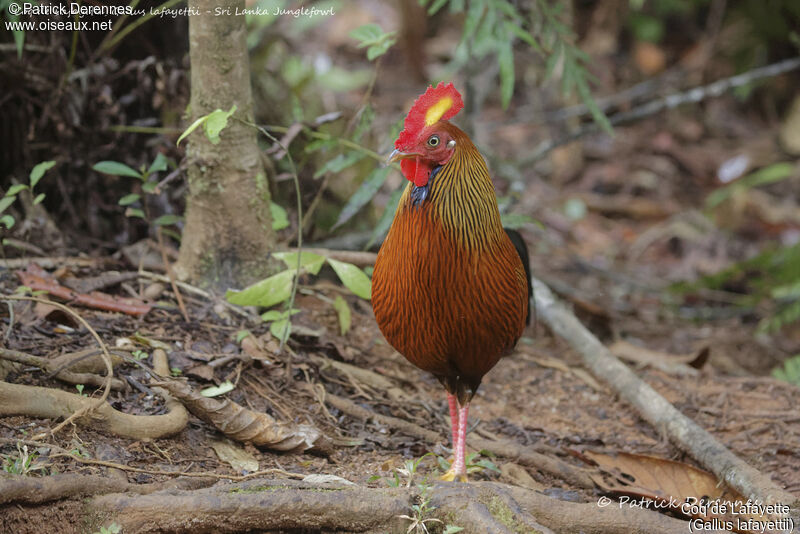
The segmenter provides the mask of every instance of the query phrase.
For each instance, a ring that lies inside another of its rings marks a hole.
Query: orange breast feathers
[[[492,185],[487,173],[479,173],[479,184],[469,183],[471,178],[458,172],[460,165],[455,160],[442,169],[433,182],[427,199],[416,203],[411,193],[414,185],[410,184],[402,198],[392,227],[378,255],[373,274],[372,302],[377,322],[388,342],[416,366],[435,375],[451,393],[470,399],[484,376],[501,357],[510,353],[523,331],[528,307],[527,281],[520,257],[502,228]],[[459,191],[466,195],[460,199]]]

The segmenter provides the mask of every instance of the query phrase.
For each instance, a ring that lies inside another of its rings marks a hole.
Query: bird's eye
[[[428,142],[427,142],[429,146],[434,147],[438,146],[440,142],[440,138],[436,135],[432,135],[428,140]]]

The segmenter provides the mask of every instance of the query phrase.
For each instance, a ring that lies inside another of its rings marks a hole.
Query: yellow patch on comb
[[[439,121],[442,116],[453,106],[453,99],[449,96],[445,96],[428,109],[425,115],[425,122],[426,126],[431,126]]]

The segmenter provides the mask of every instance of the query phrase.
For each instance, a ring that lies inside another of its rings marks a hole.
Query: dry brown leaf
[[[192,414],[215,427],[231,439],[279,451],[303,451],[315,446],[322,436],[321,432],[314,427],[307,425],[279,422],[268,415],[247,409],[228,399],[221,400],[205,397],[196,392],[185,382],[174,380],[164,380],[155,384],[165,388],[175,397],[181,401]]]
[[[229,464],[237,473],[248,472],[256,472],[259,468],[259,462],[254,456],[239,446],[227,440],[213,440],[210,445],[220,459]]]
[[[537,491],[544,491],[544,486],[531,477],[525,468],[512,462],[501,464],[500,470],[504,478],[511,483],[518,486]]]
[[[619,358],[643,365],[647,365],[661,370],[669,374],[680,375],[697,375],[697,369],[701,368],[708,360],[710,348],[706,346],[691,354],[683,355],[675,355],[642,347],[620,339],[608,347],[610,351]]]
[[[655,508],[670,509],[692,518],[701,519],[708,524],[716,520],[717,528],[741,532],[752,532],[747,527],[747,520],[766,521],[779,517],[767,509],[758,510],[744,507],[748,500],[738,493],[717,480],[713,474],[684,463],[656,457],[620,452],[613,454],[586,451],[582,454],[598,465],[601,474],[589,474],[600,488],[616,494],[651,500]],[[783,532],[780,530],[771,530],[767,528],[762,532]]]

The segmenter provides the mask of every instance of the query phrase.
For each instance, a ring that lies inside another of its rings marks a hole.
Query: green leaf
[[[144,213],[143,210],[136,208],[132,208],[128,207],[125,212],[125,216],[128,217],[136,217],[144,219],[146,218]]]
[[[505,110],[510,103],[514,90],[515,74],[513,50],[513,45],[512,40],[508,38],[498,43],[498,59],[501,87],[501,100],[502,106]]]
[[[538,221],[527,215],[515,213],[508,213],[501,215],[501,223],[504,228],[508,228],[514,230],[519,228],[526,224],[534,224]]]
[[[453,525],[448,524],[447,526],[446,524],[443,534],[455,534],[464,530],[464,528],[459,526]]]
[[[371,282],[369,278],[361,269],[354,265],[349,263],[343,262],[328,258],[328,262],[342,282],[348,289],[361,298],[367,299],[371,299]]]
[[[719,189],[711,193],[706,200],[706,208],[714,208],[732,196],[735,192],[773,183],[780,181],[792,175],[794,168],[793,164],[786,162],[781,162],[770,165],[739,179],[727,186]]]
[[[207,116],[202,116],[194,121],[185,131],[181,134],[176,142],[176,146],[179,146],[182,140],[190,134],[202,124],[207,120]]]
[[[272,229],[277,231],[285,228],[289,226],[288,216],[286,211],[283,207],[279,205],[274,202],[270,202],[270,211],[272,219]]]
[[[122,197],[117,203],[121,206],[128,206],[136,202],[140,199],[140,195],[135,193],[131,193]]]
[[[348,33],[348,36],[359,41],[361,44],[368,45],[377,42],[385,35],[382,29],[379,25],[372,23],[360,26]]]
[[[222,130],[227,126],[228,120],[238,107],[234,104],[229,111],[223,111],[218,109],[210,113],[203,125],[206,135],[210,142],[215,145],[219,143]]]
[[[227,380],[218,386],[211,387],[203,389],[200,392],[201,395],[205,397],[213,397],[225,394],[233,390],[235,387],[231,381]]]
[[[291,269],[279,273],[256,283],[240,291],[226,291],[226,299],[231,303],[243,306],[258,306],[269,307],[279,303],[289,298],[291,294],[292,283],[295,271]]]
[[[44,193],[40,193],[35,197],[33,201],[33,205],[37,205],[41,203],[44,199],[45,198],[45,194]]]
[[[396,41],[396,32],[390,32],[384,33],[382,29],[376,24],[371,23],[359,27],[351,31],[348,35],[360,42],[358,46],[360,48],[368,47],[367,54],[367,58],[371,61],[385,53]]]
[[[150,174],[167,170],[167,160],[163,153],[159,152],[151,164],[147,172]]]
[[[7,214],[0,216],[0,224],[4,225],[7,229],[11,229],[14,225],[15,221],[14,217],[8,214]]]
[[[176,224],[183,221],[183,217],[178,215],[170,214],[166,214],[157,218],[153,223],[156,226],[167,226]]]
[[[325,257],[314,253],[303,251],[301,255],[300,263],[301,267],[311,274],[317,275],[325,261]],[[283,261],[289,270],[296,270],[298,257],[297,256],[297,252],[278,252],[273,254],[274,257]]]
[[[285,343],[291,333],[291,321],[288,319],[281,319],[276,321],[275,321],[270,324],[270,331],[273,336],[278,339],[281,343]]]
[[[428,9],[428,15],[429,17],[435,14],[445,5],[446,5],[448,0],[435,0],[432,4]]]
[[[17,197],[13,196],[9,196],[7,195],[2,198],[0,198],[0,213],[3,213],[7,208],[13,204]]]
[[[370,201],[383,185],[393,168],[387,166],[375,169],[370,174],[364,181],[359,188],[350,198],[340,213],[338,219],[331,229],[333,230],[350,220],[360,209]]]
[[[21,191],[28,188],[28,185],[24,184],[13,184],[8,190],[5,194],[6,197],[10,197],[16,195]]]
[[[142,184],[142,190],[146,193],[150,194],[154,193],[157,186],[157,182],[151,181],[147,181]]]
[[[407,186],[404,184],[399,188],[393,192],[380,219],[374,229],[366,248],[369,248],[375,242],[387,233],[391,225],[404,190]]]
[[[351,325],[351,312],[346,300],[339,295],[337,295],[334,301],[333,306],[337,313],[340,327],[340,333],[343,337],[349,330]]]
[[[322,176],[327,172],[337,173],[353,165],[365,157],[365,154],[355,151],[351,151],[339,155],[325,163],[314,175],[314,180]]]
[[[141,179],[142,177],[141,173],[122,163],[114,161],[102,161],[95,164],[92,169],[98,172],[111,175],[132,177]]]
[[[235,342],[238,344],[242,342],[245,338],[253,334],[248,330],[241,330],[236,333]]]
[[[52,168],[57,162],[50,160],[48,161],[40,162],[33,168],[29,176],[30,186],[34,187],[43,176],[45,172]]]

